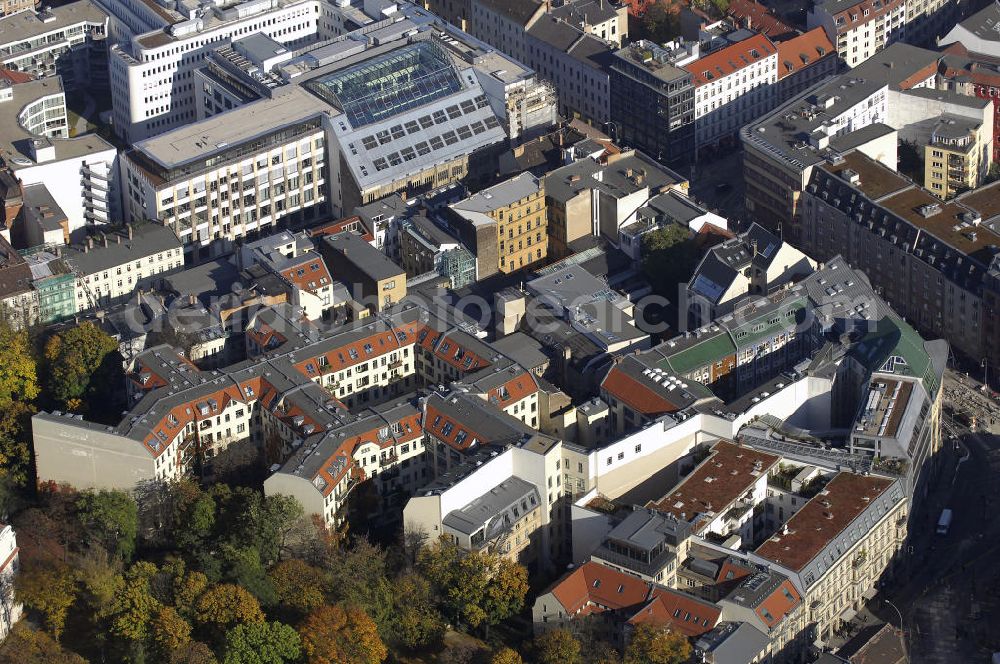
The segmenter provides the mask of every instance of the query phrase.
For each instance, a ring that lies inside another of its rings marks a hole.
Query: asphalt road
[[[913,554],[902,574],[896,577],[902,581],[883,590],[884,596],[902,610],[911,659],[914,664],[953,664],[959,662],[986,662],[992,649],[1000,650],[1000,632],[995,628],[1000,622],[1000,568],[994,563],[1000,552],[1000,521],[991,518],[1000,500],[1000,437],[955,426],[959,435],[955,441],[946,440],[942,452],[942,470],[922,508],[911,523]],[[943,508],[953,509],[954,518],[949,534],[941,536],[936,533],[936,523]],[[883,620],[898,624],[895,610],[883,604],[873,611]]]

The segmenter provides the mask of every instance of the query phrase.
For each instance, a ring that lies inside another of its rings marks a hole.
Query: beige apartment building
[[[803,589],[808,610],[807,623],[814,626],[816,640],[825,642],[840,625],[851,620],[867,601],[875,597],[879,580],[883,578],[902,548],[907,534],[907,500],[899,480],[842,472],[835,476],[826,486],[756,550],[754,556],[776,566],[778,570],[788,574],[798,588]]]
[[[946,200],[964,191],[977,188],[987,175],[992,163],[992,144],[991,127],[977,121],[945,113],[936,123],[924,148],[924,186],[936,196]]]
[[[498,272],[508,274],[543,261],[548,255],[548,230],[544,183],[540,179],[527,172],[451,205],[452,216],[463,240],[476,253],[479,278]]]

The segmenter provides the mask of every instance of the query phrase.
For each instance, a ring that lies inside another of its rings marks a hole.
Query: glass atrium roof
[[[317,78],[305,84],[314,92],[341,108],[354,128],[373,123],[450,95],[462,89],[462,83],[447,54],[437,45],[429,41],[420,41],[336,72]]]

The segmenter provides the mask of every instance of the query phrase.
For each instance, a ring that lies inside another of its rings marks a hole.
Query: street
[[[1000,546],[1000,522],[989,518],[992,509],[1000,500],[1000,438],[987,432],[972,432],[961,424],[948,421],[944,425],[945,437],[942,453],[942,469],[923,506],[911,519],[913,555],[903,573],[896,577],[902,582],[885,588],[882,595],[901,609],[912,663],[917,664],[950,664],[956,662],[986,662],[990,652],[1000,648],[1000,635],[990,627],[1000,623],[1000,570],[994,562]],[[960,383],[954,375],[947,375],[945,386],[945,397],[953,403],[978,403],[985,408],[989,407],[986,398],[979,399],[970,383]],[[936,524],[940,513],[945,507],[953,509],[954,519],[948,535],[937,535]],[[874,613],[882,620],[897,624],[899,620],[892,608],[876,600]],[[953,440],[947,432],[955,432]]]

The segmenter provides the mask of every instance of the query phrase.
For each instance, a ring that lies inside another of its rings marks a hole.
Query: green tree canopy
[[[224,664],[284,664],[298,659],[300,654],[300,639],[298,633],[291,627],[276,621],[238,625],[227,632]]]
[[[691,276],[701,257],[689,230],[678,224],[669,224],[642,236],[642,258],[643,272],[655,290],[669,300],[676,302],[678,298],[678,285],[687,283]]]
[[[36,363],[27,332],[23,330],[18,331],[11,328],[6,322],[0,321],[0,410],[6,410],[14,402],[25,403],[30,402],[38,396],[39,392]]]
[[[0,662],[22,664],[87,664],[86,660],[76,654],[62,648],[59,643],[47,634],[28,625],[26,620],[15,625],[0,647]]]
[[[86,492],[80,495],[76,503],[80,524],[105,547],[109,554],[127,562],[134,554],[138,525],[138,511],[134,499],[126,492],[115,490],[103,490],[96,492]]]
[[[490,660],[490,664],[523,664],[523,660],[519,654],[516,651],[509,647],[503,647],[496,651]]]
[[[275,590],[280,603],[302,614],[306,614],[324,603],[327,584],[326,576],[323,571],[299,559],[292,559],[278,563],[267,574]]]
[[[522,566],[489,553],[461,551],[457,546],[443,541],[422,549],[418,557],[418,569],[437,589],[445,611],[456,621],[464,622],[473,627],[483,624],[495,624],[515,614],[523,607],[528,588],[527,570]]]
[[[54,335],[46,342],[44,353],[48,371],[47,387],[52,397],[62,402],[70,409],[77,409],[81,407],[83,398],[91,387],[92,378],[109,355],[117,351],[118,343],[94,324],[84,323],[59,334]]]
[[[556,628],[544,632],[535,638],[534,647],[537,664],[577,664],[580,660],[581,647],[580,643],[570,631],[563,628]]]
[[[624,655],[624,664],[682,664],[688,661],[691,655],[691,647],[687,638],[681,633],[662,626],[646,623],[640,623],[635,629]]]
[[[111,631],[124,639],[132,641],[143,641],[149,634],[150,623],[162,607],[150,590],[150,581],[157,572],[156,565],[146,561],[140,561],[131,567],[126,575],[124,587],[118,595],[111,610],[112,618]]]
[[[64,628],[67,615],[76,598],[76,587],[74,571],[67,565],[59,563],[50,565],[27,566],[16,576],[16,598],[26,606],[42,614],[46,627],[53,637],[58,641]]]

